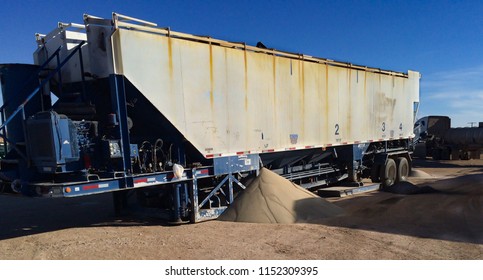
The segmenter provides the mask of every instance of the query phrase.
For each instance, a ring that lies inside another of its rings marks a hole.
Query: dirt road
[[[381,192],[374,192],[343,199],[330,199],[334,203],[346,210],[343,216],[327,219],[318,224],[304,224],[286,225],[237,223],[214,221],[173,227],[164,224],[158,220],[136,213],[121,219],[113,217],[110,194],[70,199],[38,199],[0,196],[1,213],[0,218],[0,259],[483,259],[483,160],[428,162],[418,161],[414,164],[417,169],[431,174],[431,178],[411,178],[412,182],[421,186],[429,185],[440,192],[414,195],[405,195]]]

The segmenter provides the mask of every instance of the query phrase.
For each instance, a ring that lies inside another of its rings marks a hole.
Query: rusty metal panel
[[[205,156],[214,154],[231,155],[241,152],[257,153],[267,151],[318,147],[404,137],[412,137],[413,113],[413,102],[419,102],[419,73],[410,71],[407,76],[378,73],[371,71],[306,60],[302,57],[297,58],[233,47],[132,30],[117,29],[112,37],[113,54],[116,73],[125,75],[181,132]]]

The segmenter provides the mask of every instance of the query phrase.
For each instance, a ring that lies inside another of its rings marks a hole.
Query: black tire
[[[397,177],[396,182],[400,182],[407,181],[408,178],[410,173],[410,168],[408,160],[404,157],[400,157],[396,160],[397,170]]]
[[[385,165],[381,167],[380,174],[381,184],[383,188],[392,186],[395,182],[397,177],[397,167],[396,163],[393,159],[389,158],[386,161]]]
[[[379,164],[373,164],[372,168],[371,169],[371,173],[370,177],[372,182],[375,183],[379,183],[381,182],[380,177],[380,173],[381,165]]]

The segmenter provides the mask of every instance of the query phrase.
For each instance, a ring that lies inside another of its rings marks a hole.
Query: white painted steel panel
[[[338,65],[308,61],[296,58],[219,45],[133,30],[117,29],[112,37],[115,72],[126,76],[170,122],[205,156],[218,155],[233,155],[239,152],[259,153],[266,151],[313,147],[322,147],[342,144],[413,137],[413,103],[419,101],[419,73],[410,71],[407,76],[383,74],[367,70],[342,67]]]

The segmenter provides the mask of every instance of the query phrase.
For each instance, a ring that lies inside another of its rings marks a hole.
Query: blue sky
[[[419,116],[432,115],[448,115],[453,119],[453,126],[467,126],[469,122],[483,121],[483,1],[302,1],[227,1],[119,1],[89,1],[25,1],[3,1],[0,11],[0,63],[32,63],[32,54],[36,47],[34,33],[47,33],[56,27],[57,21],[82,23],[83,13],[110,18],[113,11],[154,22],[163,27],[170,26],[173,30],[200,35],[207,35],[225,40],[243,42],[253,45],[260,41],[270,48],[300,53],[402,72],[413,70],[421,72],[421,104]]]

